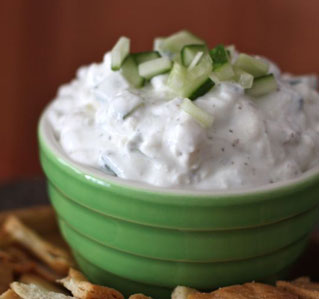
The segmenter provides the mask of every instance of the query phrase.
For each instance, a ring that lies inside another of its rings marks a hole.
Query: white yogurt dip
[[[238,83],[224,82],[214,86],[209,92],[193,101],[196,105],[214,117],[213,127],[204,128],[180,107],[183,99],[173,95],[166,83],[168,74],[154,76],[148,85],[139,89],[130,87],[119,71],[111,71],[111,55],[107,52],[102,63],[80,68],[75,79],[70,83],[61,87],[56,98],[48,109],[48,116],[57,139],[70,158],[80,163],[104,170],[108,174],[113,174],[124,179],[140,181],[159,186],[198,189],[230,189],[264,185],[297,177],[306,171],[319,165],[319,97],[315,89],[316,80],[314,76],[294,77],[280,74],[279,69],[269,61],[271,72],[275,75],[278,85],[277,91],[256,99],[245,94],[244,90]]]

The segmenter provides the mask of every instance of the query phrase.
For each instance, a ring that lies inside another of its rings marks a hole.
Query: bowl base
[[[142,293],[153,298],[161,299],[162,298],[170,298],[172,289],[157,286],[149,285],[126,279],[113,274],[94,265],[77,252],[73,250],[73,254],[80,268],[84,270],[85,274],[89,280],[97,284],[104,285],[111,287],[118,290],[127,298],[131,295],[137,293]]]
[[[80,254],[73,249],[73,254],[79,266],[85,273],[89,280],[97,284],[104,285],[111,287],[120,291],[127,298],[131,295],[137,293],[142,293],[153,298],[161,299],[165,299],[170,298],[172,293],[173,289],[151,285],[145,284],[120,277],[98,267],[90,262]],[[260,282],[270,284],[275,284],[276,280],[282,280],[286,279],[289,275],[292,265],[289,265],[277,273],[273,274],[272,275],[258,280]],[[210,292],[213,290],[199,290],[205,292]],[[243,282],[237,282],[240,283],[245,283]]]

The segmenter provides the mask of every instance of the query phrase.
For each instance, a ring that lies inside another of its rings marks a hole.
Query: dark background
[[[0,92],[0,136],[1,144],[0,183],[6,183],[15,179],[42,175],[38,160],[36,133],[37,122],[42,109],[54,96],[59,85],[70,80],[79,66],[101,60],[104,52],[111,48],[121,34],[131,37],[134,51],[151,49],[153,37],[169,34],[183,28],[187,28],[208,41],[211,46],[217,43],[234,44],[242,51],[265,55],[277,62],[283,70],[300,74],[319,71],[319,0],[228,0],[210,1],[206,0],[184,1],[163,0],[159,1],[145,0],[126,1],[34,0],[9,0],[0,2]]]

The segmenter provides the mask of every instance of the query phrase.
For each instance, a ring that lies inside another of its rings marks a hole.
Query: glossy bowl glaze
[[[310,232],[318,217],[319,193],[319,167],[307,172],[298,179],[254,189],[211,192],[206,191],[166,189],[124,180],[106,175],[101,171],[80,165],[70,160],[59,146],[44,113],[40,121],[39,130],[40,159],[48,180],[48,188],[51,201],[57,213],[62,233],[72,249],[77,260],[84,273],[93,281],[117,288],[127,294],[135,292],[143,292],[156,298],[166,298],[175,285],[186,285],[201,289],[210,289],[224,285],[268,278],[280,273],[293,263],[303,250]]]

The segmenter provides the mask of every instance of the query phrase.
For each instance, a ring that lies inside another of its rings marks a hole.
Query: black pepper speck
[[[232,147],[234,147],[238,145],[240,140],[239,139],[235,139],[232,144]]]

